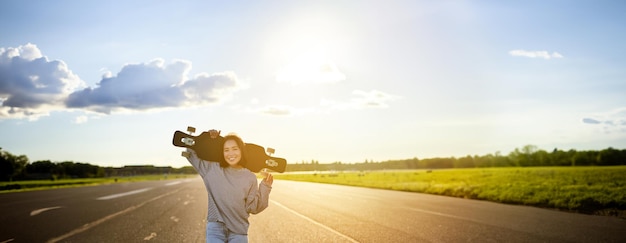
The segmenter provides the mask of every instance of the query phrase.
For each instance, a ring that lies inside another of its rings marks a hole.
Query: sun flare
[[[318,83],[332,83],[341,81],[345,79],[345,75],[341,73],[334,62],[330,59],[326,53],[326,51],[321,48],[312,49],[300,52],[300,54],[289,60],[287,64],[280,68],[276,77],[277,81],[295,84]]]

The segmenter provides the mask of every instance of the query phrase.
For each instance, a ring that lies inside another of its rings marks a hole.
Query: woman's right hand
[[[214,139],[220,136],[221,130],[220,131],[213,129],[209,130],[209,132],[210,138]]]

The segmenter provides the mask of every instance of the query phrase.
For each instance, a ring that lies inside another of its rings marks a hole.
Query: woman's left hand
[[[261,173],[263,176],[264,177],[263,182],[267,185],[271,187],[273,183],[273,175],[270,173],[266,171],[261,171]]]

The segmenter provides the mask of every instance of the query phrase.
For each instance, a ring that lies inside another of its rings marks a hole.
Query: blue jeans
[[[206,243],[222,243],[226,242],[231,243],[247,243],[248,239],[247,235],[243,235],[234,233],[227,229],[223,222],[207,222],[206,231]]]

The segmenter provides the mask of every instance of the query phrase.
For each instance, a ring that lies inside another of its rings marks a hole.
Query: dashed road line
[[[150,235],[144,238],[144,241],[148,241],[156,237],[158,235],[154,232],[153,231]]]
[[[43,208],[31,211],[30,216],[35,216],[46,211],[62,208],[61,206],[54,206],[56,207],[51,207]]]
[[[135,194],[144,192],[149,190],[153,188],[142,188],[144,189],[140,189],[127,192],[123,193],[114,194],[97,198],[97,200],[108,200],[121,197]]]
[[[184,181],[176,181],[172,182],[165,184],[165,186],[170,186],[179,184],[183,182]]]
[[[448,214],[422,209],[407,207],[403,207],[406,209],[413,211],[430,214],[440,216],[445,217],[462,220],[475,222],[482,223],[484,223],[483,222],[469,218],[459,216]]]

